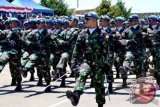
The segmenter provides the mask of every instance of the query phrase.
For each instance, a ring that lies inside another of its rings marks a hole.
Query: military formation
[[[124,17],[120,16],[111,19],[110,17],[106,15],[99,17],[96,12],[88,12],[82,17],[71,16],[69,17],[55,17],[57,18],[49,17],[31,18],[23,22],[23,24],[16,18],[9,18],[3,22],[4,28],[0,30],[0,73],[8,62],[12,79],[11,84],[12,86],[16,86],[15,91],[22,91],[21,81],[22,83],[22,77],[26,78],[28,73],[31,73],[30,82],[35,80],[34,74],[36,69],[38,80],[37,86],[42,86],[43,84],[43,77],[47,85],[45,92],[49,92],[52,91],[51,82],[61,79],[60,87],[66,87],[65,80],[68,77],[74,77],[76,85],[74,91],[68,90],[66,93],[67,98],[71,100],[72,105],[76,106],[79,102],[81,96],[85,87],[86,81],[89,75],[91,79],[90,87],[95,87],[96,96],[96,100],[98,107],[102,107],[105,103],[105,88],[104,83],[107,76],[108,88],[108,93],[113,93],[112,86],[114,82],[113,73],[113,65],[117,73],[116,74],[116,78],[123,78],[122,86],[123,88],[127,87],[127,80],[128,74],[135,74],[137,78],[146,77],[148,72],[157,80],[157,84],[160,85],[160,34],[159,23],[160,21],[158,16],[152,15],[144,19],[140,19],[138,15],[134,14],[125,19]]]

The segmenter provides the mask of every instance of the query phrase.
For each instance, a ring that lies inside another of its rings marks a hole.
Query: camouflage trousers
[[[123,65],[123,62],[125,58],[124,55],[126,53],[123,53],[119,54],[115,54],[114,63],[115,68],[118,73],[119,71],[119,67]]]
[[[62,75],[66,73],[66,68],[67,64],[69,61],[69,57],[70,57],[68,53],[64,52],[66,53],[62,53],[59,60],[58,64],[56,65],[56,69],[55,73],[58,74]]]
[[[3,70],[4,66],[8,63],[10,56],[8,52],[6,51],[2,51],[4,52],[0,52],[0,72]]]
[[[134,66],[136,70],[135,71],[134,73],[136,74],[137,78],[145,75],[144,70],[144,61],[143,54],[137,54],[139,53],[133,54],[132,52],[128,51],[127,50],[123,64],[123,70],[121,70],[121,74],[123,79],[126,79],[127,77],[127,71],[130,70],[131,70],[132,66]]]
[[[79,75],[76,79],[76,83],[75,90],[82,91],[85,89],[85,84],[88,76],[90,75],[90,76],[94,83],[96,95],[96,102],[102,104],[106,103],[105,102],[105,94],[104,79],[104,73],[102,69],[96,66],[91,66],[86,63],[82,63],[79,68],[78,73],[79,71]]]
[[[9,66],[12,78],[15,79],[18,84],[20,84],[22,80],[20,68],[21,64],[20,59],[20,54],[12,54],[9,61]]]
[[[24,68],[28,70],[33,69],[36,64],[36,63],[38,59],[38,55],[35,53],[30,54],[29,52],[25,51],[22,56],[21,60],[21,64],[22,68]],[[32,71],[33,73],[33,70]]]
[[[154,53],[157,53],[153,56],[153,60],[154,68],[153,75],[157,81],[157,84],[160,85],[160,52],[159,54],[160,50],[160,48],[158,52],[158,50]]]
[[[49,85],[51,81],[50,69],[50,65],[49,62],[50,64],[49,59],[49,55],[43,54],[45,55],[40,55],[38,59],[38,63],[36,67],[37,69],[37,74],[40,79],[44,78],[47,84],[48,85]]]

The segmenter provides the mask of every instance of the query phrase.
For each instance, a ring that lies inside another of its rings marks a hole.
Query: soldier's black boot
[[[80,96],[82,93],[82,91],[77,91],[71,92],[73,91],[68,90],[66,93],[67,98],[70,100],[73,106],[77,106],[77,105],[79,102]]]
[[[116,73],[117,71],[116,76],[116,78],[120,78],[120,74],[119,69],[120,68],[116,67]]]
[[[15,89],[15,91],[18,91],[16,92],[21,91],[22,91],[21,83],[17,83],[17,85]]]
[[[66,87],[65,82],[65,77],[63,77],[61,82],[60,87]]]
[[[21,73],[24,78],[28,77],[27,76],[27,69],[25,68],[20,68]]]
[[[112,82],[109,82],[109,86],[108,87],[109,93],[113,93]]]
[[[37,86],[42,86],[43,84],[42,78],[40,76],[39,78],[39,82],[38,80]]]
[[[123,79],[122,87],[125,88],[127,87],[127,83],[126,80],[128,79],[124,78]]]
[[[34,81],[35,80],[34,73],[31,73],[30,80],[30,81]]]
[[[16,80],[13,78],[12,77],[11,86],[16,86]]]
[[[50,83],[50,81],[48,81],[47,84],[47,86],[45,90],[43,91],[46,92],[51,92],[52,91]]]
[[[98,104],[98,107],[103,107],[103,104]]]
[[[91,81],[90,86],[91,88],[94,87],[94,82],[92,78]]]

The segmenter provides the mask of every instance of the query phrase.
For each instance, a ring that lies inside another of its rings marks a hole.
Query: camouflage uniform
[[[130,27],[130,28],[125,30],[123,34],[124,39],[125,39],[129,40],[127,44],[126,50],[127,49],[125,56],[125,59],[123,63],[123,67],[120,67],[122,77],[123,81],[123,85],[121,86],[126,87],[127,71],[130,70],[131,70],[131,65],[134,61],[134,65],[136,68],[136,72],[137,78],[141,76],[144,76],[145,75],[143,70],[144,64],[144,48],[145,50],[144,45],[144,40],[143,36],[142,31],[139,25],[138,25],[134,28],[135,27]]]
[[[20,91],[21,89],[21,83],[22,79],[20,70],[21,62],[20,64],[21,52],[21,48],[22,44],[21,39],[22,34],[20,28],[16,27],[18,28],[11,29],[11,30],[7,36],[7,38],[11,45],[12,46],[10,52],[10,56],[9,65],[10,71],[13,73],[11,73],[15,79],[17,83],[17,87],[16,87],[15,91]]]
[[[151,75],[152,73],[153,75],[157,81],[157,84],[160,85],[160,70],[159,72],[160,66],[159,67],[160,63],[159,61],[160,55],[159,56],[160,47],[160,31],[158,29],[158,25],[154,30],[150,25],[147,29],[147,33],[145,37],[145,42],[148,49],[149,47],[149,50],[151,54],[153,57],[153,61],[150,63],[154,66],[154,70],[151,71]]]
[[[75,48],[74,47],[73,58],[70,64],[81,62],[80,65],[78,72],[79,72],[79,75],[76,80],[76,85],[74,93],[78,92],[82,93],[85,87],[86,80],[89,75],[91,75],[92,79],[93,79],[96,93],[96,102],[99,104],[104,104],[105,102],[105,96],[104,77],[104,73],[107,72],[106,69],[106,65],[110,66],[109,65],[108,56],[108,52],[109,48],[107,43],[108,43],[107,39],[105,38],[106,34],[105,36],[106,33],[102,32],[103,31],[99,28],[96,28],[91,35],[88,29],[82,30],[78,36],[78,37]],[[67,95],[68,98],[70,93],[68,90]]]
[[[59,70],[57,73],[58,74],[59,72],[61,76],[62,75],[66,73],[66,67],[68,62],[70,64],[71,57],[73,50],[73,49],[75,45],[75,43],[77,39],[78,33],[80,32],[78,28],[70,28],[72,29],[67,29],[63,31],[61,31],[63,32],[59,34],[59,42],[61,43],[61,47],[59,48],[59,52],[61,49],[61,57],[56,67],[56,71]],[[64,78],[63,76],[62,81],[60,86],[65,86],[65,76]]]
[[[116,69],[117,72],[116,77],[117,78],[119,78],[119,68],[122,64],[124,59],[125,49],[124,43],[123,45],[122,43],[124,42],[121,42],[122,38],[122,32],[126,29],[123,27],[123,23],[125,19],[123,17],[119,16],[120,17],[116,17],[115,20],[116,27],[114,28],[112,28],[111,36],[112,34],[113,38],[112,36],[113,40],[114,48],[115,55],[114,53],[115,56],[114,57],[114,65]]]
[[[36,42],[36,35],[37,37],[36,33],[36,29],[35,31],[29,30],[27,32],[26,30],[23,34],[22,40],[23,42],[23,50],[22,50],[23,52],[21,60],[21,65],[22,69],[26,71],[26,72],[31,70],[33,70],[33,71],[31,72],[33,73],[34,71],[33,68],[34,70],[34,68],[36,64],[37,59],[38,61],[38,53],[37,55],[38,51],[37,41],[38,42],[37,40]]]
[[[50,73],[49,57],[50,55],[49,49],[47,48],[47,44],[45,44],[45,40],[47,39],[44,39],[48,36],[47,33],[47,29],[43,28],[45,29],[40,33],[39,31],[37,32],[38,38],[37,36],[38,44],[37,44],[39,47],[38,58],[37,69],[37,73],[39,78],[38,85],[42,85],[42,80],[43,76],[46,82],[48,86],[49,85],[51,80]]]
[[[0,41],[0,72],[1,72],[6,64],[9,60],[10,56],[9,53],[10,49],[10,45],[8,41],[6,39],[6,35],[4,31],[0,31],[0,38],[1,36]]]

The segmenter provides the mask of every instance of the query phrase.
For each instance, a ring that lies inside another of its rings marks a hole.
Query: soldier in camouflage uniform
[[[125,55],[125,59],[123,63],[123,66],[120,67],[121,75],[123,80],[122,87],[127,87],[127,83],[126,82],[127,78],[127,74],[128,70],[131,70],[131,64],[134,63],[134,65],[136,68],[136,73],[135,71],[137,78],[143,76],[145,76],[144,69],[143,70],[144,65],[143,61],[144,59],[143,54],[144,56],[144,40],[141,27],[140,28],[138,17],[139,19],[138,15],[131,15],[129,18],[130,21],[132,25],[131,26],[131,27],[125,30],[122,35],[124,39],[127,39],[128,41],[126,48],[127,50]]]
[[[120,17],[116,17],[115,20],[115,26],[116,26],[114,30],[111,35],[113,36],[114,40],[114,53],[115,51],[114,65],[117,72],[116,77],[117,78],[121,77],[119,75],[119,67],[122,66],[123,60],[124,62],[125,48],[126,44],[124,43],[127,43],[123,40],[122,33],[125,29],[123,25],[123,23],[125,20],[123,17],[119,16]]]
[[[50,70],[49,57],[50,59],[50,50],[46,43],[46,38],[49,36],[46,28],[45,27],[46,19],[42,18],[40,18],[37,23],[38,25],[38,40],[39,40],[38,44],[40,47],[40,52],[38,54],[38,62],[37,71],[39,79],[38,84],[38,85],[42,85],[43,84],[42,82],[42,78],[44,78],[46,82],[47,85],[49,85],[51,81]]]
[[[61,56],[61,49],[60,51],[58,46],[61,44],[57,41],[57,38],[59,38],[59,34],[64,30],[62,29],[63,21],[60,19],[58,19],[54,21],[54,29],[50,37],[52,41],[51,40],[51,45],[50,45],[52,49],[51,48],[50,55],[50,64],[52,68],[53,66],[52,76],[53,74],[53,80],[55,80],[54,74],[56,74],[55,70],[59,60]]]
[[[61,48],[60,46],[59,51],[61,51],[61,57],[56,67],[56,75],[59,75],[60,73],[60,76],[64,75],[66,72],[66,67],[68,62],[70,64],[71,57],[75,43],[77,39],[78,33],[80,32],[78,28],[77,27],[78,21],[79,21],[78,17],[72,16],[70,20],[69,25],[70,28],[64,30],[59,34],[58,38],[61,45]],[[66,79],[65,75],[62,79],[61,85],[59,86],[64,87],[65,85],[65,77]]]
[[[5,32],[7,31],[4,31],[0,30],[0,72],[3,70],[4,66],[8,63],[10,56],[9,51],[10,53],[11,45],[10,44],[6,39],[7,34]],[[16,82],[14,77],[11,71],[12,80],[11,84],[12,86],[16,85]]]
[[[145,40],[147,47],[148,49],[149,47],[149,50],[152,56],[153,56],[152,65],[154,66],[154,70],[152,70],[151,74],[153,74],[153,75],[157,81],[157,84],[160,85],[160,70],[159,72],[160,68],[160,61],[159,63],[160,57],[160,53],[159,55],[160,51],[160,34],[159,27],[157,23],[158,19],[158,16],[152,15],[150,16],[149,17],[149,27],[147,29],[147,35],[145,36]]]
[[[30,80],[34,80],[34,69],[36,62],[38,58],[38,54],[37,54],[39,50],[38,49],[37,42],[39,42],[35,40],[37,40],[36,37],[36,30],[34,29],[30,29],[25,31],[24,30],[22,38],[20,39],[22,39],[23,47],[22,52],[23,52],[21,60],[21,64],[22,74],[25,78],[27,75],[27,71],[30,71],[31,72],[31,76]]]
[[[1,62],[0,67],[0,73],[2,71],[5,65],[9,62],[10,54],[9,54],[11,49],[11,45],[7,39],[7,35],[9,34],[10,30],[10,22],[8,18],[5,22],[5,24],[6,26],[4,31],[1,30],[0,33],[1,36],[0,41],[0,54],[1,52],[0,61],[1,61],[0,64]],[[13,72],[12,73],[10,69],[11,76],[12,78],[11,85],[14,86],[16,85],[16,81],[13,75],[14,75]]]
[[[103,107],[103,104],[105,104],[105,96],[104,77],[104,73],[108,71],[106,71],[106,66],[108,63],[108,44],[107,40],[108,36],[106,36],[106,33],[101,30],[97,25],[97,21],[98,17],[97,13],[93,12],[90,12],[85,14],[86,26],[87,28],[83,30],[79,33],[75,47],[73,53],[73,58],[71,62],[71,65],[76,63],[81,62],[78,72],[79,72],[79,75],[76,80],[76,86],[73,92],[69,90],[66,93],[67,98],[71,100],[72,105],[76,106],[78,103],[81,95],[85,87],[85,83],[88,76],[89,75],[94,75],[92,76],[91,76],[94,81],[96,94],[96,102],[98,103],[98,107]]]
[[[15,91],[21,91],[21,89],[22,91],[21,84],[22,79],[20,70],[21,62],[20,64],[21,52],[21,35],[22,37],[21,29],[17,26],[19,26],[19,22],[17,18],[11,18],[10,21],[11,21],[10,26],[11,24],[11,29],[8,35],[7,34],[7,39],[10,43],[12,47],[10,51],[10,56],[9,65],[10,71],[13,73],[11,73],[15,79],[17,83],[17,88],[16,86]]]
[[[25,43],[29,48],[25,48],[30,50],[25,51],[27,52],[25,54],[24,52],[24,57],[22,61],[23,69],[24,67],[22,74],[23,72],[25,78],[28,75],[26,75],[28,70],[33,69],[36,65],[37,69],[37,74],[39,78],[39,80],[37,84],[38,85],[40,86],[43,85],[42,78],[44,77],[47,84],[48,85],[49,85],[51,80],[50,74],[49,59],[49,55],[50,57],[47,47],[45,43],[45,39],[48,35],[47,30],[45,27],[45,19],[42,18],[37,21],[38,30],[34,30],[28,34],[26,38]],[[25,56],[27,58],[29,58],[29,60],[25,60]],[[32,48],[34,49],[31,49]]]
[[[23,42],[22,57],[21,59],[22,69],[32,68],[27,70],[29,70],[31,74],[30,81],[34,81],[34,74],[35,72],[33,67],[30,67],[34,64],[31,64],[30,55],[32,51],[33,53],[33,51],[35,47],[33,47],[34,42],[32,37],[31,38],[31,34],[32,36],[35,34],[29,33],[36,29],[36,21],[38,20],[34,19],[29,19],[31,20],[28,20],[24,22],[24,29],[22,38],[21,38]],[[21,73],[24,74],[24,78],[27,74]],[[33,55],[31,55],[32,57],[33,59]],[[25,67],[26,66],[28,67]]]
[[[109,47],[110,50],[107,51],[109,52],[108,55],[109,58],[108,59],[109,65],[106,65],[106,71],[108,71],[107,74],[108,72],[107,76],[108,80],[107,82],[109,83],[109,92],[112,93],[112,82],[114,81],[113,77],[113,73],[112,69],[114,57],[114,46],[113,41],[114,39],[113,36],[111,40],[111,36],[113,35],[111,35],[113,31],[111,27],[109,26],[110,20],[109,16],[105,15],[106,16],[101,16],[99,21],[101,22],[99,23],[101,27],[101,29],[105,31],[110,37],[110,40],[108,41],[110,45],[110,49]]]

